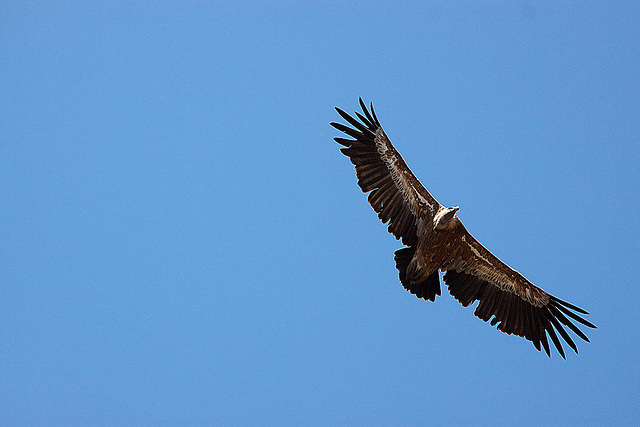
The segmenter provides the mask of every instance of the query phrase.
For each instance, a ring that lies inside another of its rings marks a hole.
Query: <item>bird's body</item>
[[[453,296],[465,307],[478,300],[476,315],[506,333],[522,336],[531,341],[539,351],[543,347],[550,356],[547,333],[563,358],[564,353],[556,332],[577,352],[577,347],[562,325],[566,326],[584,340],[589,340],[569,319],[574,320],[588,327],[596,327],[575,313],[589,314],[580,308],[554,297],[531,283],[526,278],[493,255],[468,232],[456,214],[458,207],[443,207],[416,178],[391,143],[379,123],[372,106],[370,112],[360,98],[363,115],[357,112],[358,121],[337,107],[338,112],[353,128],[337,123],[330,124],[355,139],[334,138],[345,147],[340,150],[350,158],[355,167],[358,183],[364,193],[369,193],[368,200],[382,221],[389,224],[388,230],[407,247],[395,251],[395,260],[401,282],[406,289],[420,298],[433,301],[440,292],[439,271],[445,272],[443,278]]]

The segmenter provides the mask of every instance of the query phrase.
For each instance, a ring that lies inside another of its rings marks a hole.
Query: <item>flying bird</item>
[[[368,201],[383,223],[388,224],[388,231],[407,246],[394,252],[400,281],[406,290],[420,298],[432,301],[441,294],[439,270],[445,273],[443,279],[451,295],[466,307],[478,300],[474,314],[506,334],[513,334],[526,338],[540,351],[542,346],[549,357],[551,356],[547,334],[561,356],[566,357],[558,334],[577,354],[577,347],[563,325],[588,343],[587,337],[571,320],[590,328],[597,328],[578,314],[589,315],[585,310],[551,295],[533,284],[522,275],[497,258],[470,234],[457,216],[458,207],[445,207],[438,202],[417,179],[396,150],[382,128],[371,103],[369,111],[360,97],[359,101],[363,114],[355,112],[359,121],[336,106],[337,113],[353,127],[333,122],[332,126],[354,139],[335,137],[335,141],[344,146],[341,150],[354,164],[359,187],[368,195]]]

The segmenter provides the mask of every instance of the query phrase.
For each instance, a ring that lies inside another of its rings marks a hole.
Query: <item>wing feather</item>
[[[363,192],[368,193],[368,201],[383,223],[389,223],[388,231],[408,246],[417,245],[418,217],[430,221],[440,207],[438,203],[416,178],[393,146],[380,125],[372,105],[368,109],[360,97],[359,101],[363,114],[355,112],[357,119],[336,107],[336,111],[351,127],[339,123],[331,122],[332,127],[355,139],[334,138],[336,142],[344,146],[341,150],[354,164],[359,185]]]
[[[583,332],[567,319],[567,318],[557,307],[553,307],[553,313],[556,318],[566,326],[570,328],[573,332],[585,341],[590,342],[587,336]]]

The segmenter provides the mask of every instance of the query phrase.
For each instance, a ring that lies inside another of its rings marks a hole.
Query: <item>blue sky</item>
[[[637,425],[640,394],[639,330],[640,78],[640,7],[637,2],[406,2],[392,6],[385,2],[249,3],[161,2],[1,2],[0,7],[0,342],[0,419],[9,425],[256,424],[542,424]],[[339,134],[328,123],[339,118],[332,107],[356,110],[358,96],[373,102],[383,127],[416,175],[443,205],[460,205],[459,217],[480,242],[543,289],[590,311],[598,330],[587,330],[592,343],[578,342],[580,354],[546,357],[525,340],[499,333],[445,293],[433,303],[416,299],[400,286],[392,255],[402,245],[388,234],[356,185],[354,170],[332,139]]]

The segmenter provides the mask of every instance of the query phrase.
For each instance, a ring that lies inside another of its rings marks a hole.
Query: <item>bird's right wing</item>
[[[531,341],[539,351],[541,343],[549,357],[550,351],[547,337],[547,333],[561,356],[565,356],[557,331],[562,339],[577,353],[577,346],[562,325],[564,325],[585,341],[589,341],[586,335],[574,324],[572,320],[590,328],[596,328],[593,324],[583,318],[578,314],[587,315],[585,310],[551,295],[533,284],[518,272],[500,260],[474,238],[459,221],[451,237],[453,243],[449,260],[440,268],[446,272],[443,278],[451,294],[465,307],[478,300],[479,302],[474,314],[485,321],[491,320],[491,326],[497,325],[500,331],[521,336]]]
[[[358,184],[364,193],[370,192],[367,199],[384,224],[389,222],[388,230],[398,239],[402,239],[403,244],[410,246],[416,245],[419,219],[430,222],[439,209],[440,205],[413,174],[387,137],[380,124],[371,105],[371,112],[368,111],[361,97],[359,101],[365,116],[355,112],[360,122],[336,106],[337,111],[353,128],[332,121],[331,126],[356,139],[334,138],[336,142],[347,147],[340,150],[348,157],[355,166]]]

